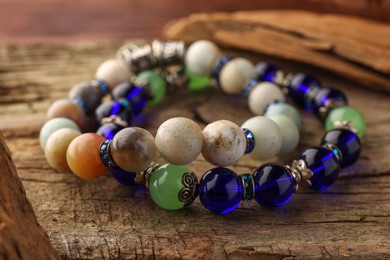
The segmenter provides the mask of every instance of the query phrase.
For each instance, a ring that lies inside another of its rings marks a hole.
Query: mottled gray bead
[[[72,87],[71,91],[69,93],[69,99],[75,100],[78,103],[82,106],[86,113],[86,114],[90,115],[94,113],[96,109],[100,104],[103,96],[103,94],[101,90],[98,85],[93,83],[94,82],[82,82]]]

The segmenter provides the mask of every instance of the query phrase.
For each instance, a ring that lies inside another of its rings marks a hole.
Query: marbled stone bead
[[[211,76],[212,72],[222,55],[220,49],[213,43],[209,41],[205,40],[199,40],[190,45],[186,52],[185,59],[185,64],[187,69],[196,74],[202,76]]]
[[[285,116],[289,118],[294,122],[298,129],[300,129],[302,124],[301,121],[301,117],[298,111],[292,106],[288,104],[284,103],[270,103],[266,108],[264,116],[268,117],[280,115]]]
[[[102,91],[96,83],[96,81],[94,82],[83,82],[73,86],[69,93],[69,99],[73,100],[81,106],[84,110],[87,115],[89,115],[93,114],[97,107],[100,105],[103,95]]]
[[[203,135],[203,143],[202,154],[205,159],[212,164],[219,166],[228,166],[233,164],[239,160],[245,154],[246,148],[246,137],[244,133],[239,126],[232,122],[227,120],[220,120],[209,124],[204,129],[202,133]]]
[[[49,119],[61,117],[69,118],[70,119],[76,123],[80,129],[84,129],[86,120],[86,116],[84,110],[77,104],[67,99],[59,99],[61,100],[57,100],[51,104],[47,112],[47,119]]]
[[[109,154],[111,155],[111,158],[116,165],[126,171],[131,172],[140,172],[144,170],[149,166],[156,156],[157,151],[154,139],[150,133],[144,129],[136,127],[128,127],[118,132],[115,136],[111,143],[110,148]]]
[[[110,90],[111,90],[117,85],[130,79],[130,73],[128,68],[122,61],[114,59],[109,59],[111,60],[107,60],[100,65],[97,70],[95,76],[97,80],[100,80],[106,82]]]
[[[50,135],[47,141],[45,148],[45,156],[50,166],[60,172],[70,171],[69,167],[67,163],[66,156],[67,149],[69,145],[77,136],[81,135],[80,131],[69,128],[61,128]]]
[[[272,83],[268,82],[262,82],[257,84],[250,90],[248,98],[248,104],[251,111],[254,115],[263,115],[265,109],[269,103],[276,100],[283,101],[285,100],[285,96],[283,94],[280,88],[276,85]]]
[[[177,118],[172,118],[166,121],[159,127],[155,138],[156,144],[158,150],[165,160],[173,164],[180,165],[188,164],[197,158],[202,149],[203,140],[202,131],[198,125],[198,124],[191,120],[183,117],[175,117]]]
[[[278,155],[285,155],[293,151],[297,146],[299,142],[299,130],[291,119],[285,116],[279,115],[275,116],[268,117],[271,119],[278,125],[282,135],[282,145],[279,152],[278,151]]]
[[[248,60],[244,58],[234,58],[226,63],[222,68],[218,77],[218,81],[221,88],[225,93],[230,94],[242,94],[246,83],[251,80],[255,78],[255,74],[254,65]]]
[[[253,133],[255,141],[255,146],[253,151],[248,155],[255,160],[266,160],[276,156],[279,152],[282,146],[283,138],[282,133],[278,125],[274,121],[267,117],[261,116],[257,116],[249,119],[245,121],[241,127],[249,130]]]
[[[64,118],[60,117],[58,118],[54,118],[46,122],[42,127],[40,131],[39,139],[41,148],[44,150],[48,139],[51,135],[52,134],[56,131],[63,128],[68,128],[73,129],[79,132],[81,131],[80,129],[75,122],[67,118]]]

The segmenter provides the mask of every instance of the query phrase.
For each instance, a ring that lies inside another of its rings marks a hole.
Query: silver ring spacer
[[[100,124],[102,125],[106,124],[111,123],[124,127],[128,127],[128,123],[119,117],[120,116],[115,115],[111,115],[113,116],[103,118],[101,119]]]
[[[294,187],[296,192],[298,189],[300,184],[301,185],[307,187],[311,187],[312,184],[310,180],[313,176],[313,172],[308,168],[305,161],[301,159],[299,160],[295,160],[293,161],[291,166],[287,165],[285,166],[290,172],[291,173],[294,180],[295,185]]]
[[[153,172],[158,168],[160,167],[160,164],[159,164],[152,162],[150,166],[145,169],[145,170],[138,173],[136,173],[135,182],[138,183],[144,183],[147,188],[148,188],[149,182],[150,177]]]

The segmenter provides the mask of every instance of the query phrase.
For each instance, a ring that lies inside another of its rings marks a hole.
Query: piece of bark
[[[319,78],[324,84],[336,86],[347,95],[351,104],[362,112],[367,121],[367,132],[362,141],[363,146],[362,155],[356,164],[342,171],[336,183],[326,191],[318,192],[302,189],[285,206],[271,210],[263,208],[254,201],[244,202],[231,214],[220,216],[207,211],[197,199],[194,204],[184,210],[172,212],[158,208],[147,193],[140,189],[121,186],[110,175],[91,181],[82,180],[69,173],[59,173],[50,168],[40,147],[38,137],[40,127],[44,122],[47,109],[53,100],[66,97],[73,84],[90,79],[101,62],[114,56],[121,43],[115,42],[103,44],[91,43],[60,45],[38,45],[26,46],[0,45],[0,91],[0,127],[13,154],[14,161],[39,221],[48,234],[54,246],[63,258],[100,259],[116,258],[121,259],[226,259],[294,259],[333,257],[339,259],[350,257],[357,259],[382,259],[390,257],[390,163],[388,157],[390,153],[390,96],[363,88],[325,71],[293,62],[268,57],[267,61],[283,65],[287,70],[307,71]],[[170,117],[183,116],[196,120],[201,126],[219,119],[228,119],[240,124],[251,116],[244,98],[223,95],[217,88],[198,92],[183,91],[170,94],[160,106],[145,111],[145,121],[140,125],[154,134],[161,123]],[[301,111],[303,120],[300,147],[287,157],[273,159],[281,163],[289,163],[307,146],[318,145],[324,132],[322,124],[312,113]],[[251,172],[262,163],[244,159],[230,168],[239,173]],[[200,156],[196,161],[187,166],[199,176],[213,167]],[[224,55],[245,57],[254,62],[267,58],[258,54],[230,50]]]
[[[34,213],[30,203],[26,197],[24,188],[16,172],[15,166],[11,158],[10,152],[0,132],[0,197],[0,259],[59,259],[59,255],[50,243],[49,238],[39,224]]]
[[[384,23],[380,23],[362,19],[340,15],[320,14],[301,11],[249,11],[247,12],[204,14],[197,14],[169,23],[165,28],[164,35],[169,39],[178,39],[191,42],[201,39],[208,39],[225,46],[237,48],[277,57],[301,62],[326,69],[370,88],[390,92],[390,26]]]

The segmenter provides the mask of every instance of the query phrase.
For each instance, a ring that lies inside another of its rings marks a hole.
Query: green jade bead
[[[364,118],[360,112],[354,108],[349,106],[340,106],[342,107],[333,108],[335,109],[331,110],[326,119],[325,123],[325,127],[327,131],[328,131],[335,128],[341,128],[335,123],[338,122],[347,122],[351,123],[352,127],[357,130],[357,135],[361,138],[362,138],[365,132],[366,125],[365,122]]]
[[[151,197],[156,204],[160,207],[169,210],[177,210],[191,204],[197,194],[197,184],[196,177],[191,173],[187,167],[178,165],[169,164],[165,164],[156,169],[151,175],[149,181],[148,186]]]
[[[185,72],[185,76],[188,78],[189,82],[187,86],[188,89],[195,91],[201,90],[207,88],[210,84],[211,78],[208,76],[201,76],[196,74],[188,69],[186,69]]]
[[[159,103],[165,98],[167,90],[167,85],[165,80],[160,74],[150,70],[145,70],[137,75],[137,79],[143,82],[150,84],[151,90],[152,99],[148,101],[148,104],[153,106]]]

